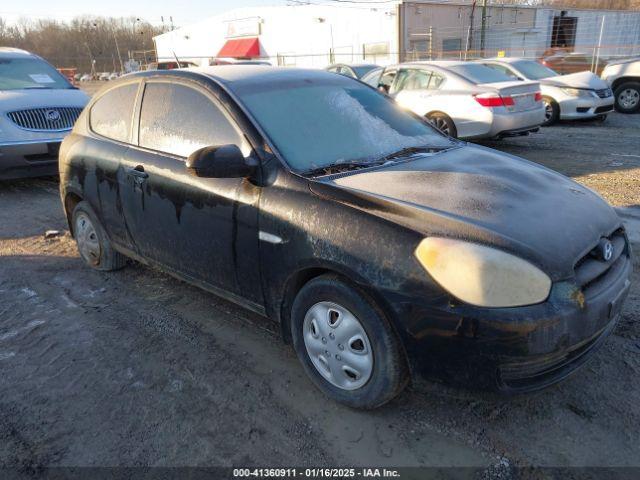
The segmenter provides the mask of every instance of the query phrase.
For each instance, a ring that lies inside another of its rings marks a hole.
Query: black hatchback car
[[[613,329],[630,285],[631,251],[620,219],[598,195],[565,177],[523,159],[450,139],[372,88],[353,79],[321,71],[249,66],[222,66],[196,70],[142,72],[116,80],[94,97],[61,147],[60,164],[62,202],[82,258],[91,267],[107,271],[125,266],[127,257],[154,266],[262,314],[280,324],[284,339],[292,343],[308,375],[325,394],[352,407],[373,408],[395,397],[414,375],[509,392],[521,392],[543,387],[567,376],[593,352]]]

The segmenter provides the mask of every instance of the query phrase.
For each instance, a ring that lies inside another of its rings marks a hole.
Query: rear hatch
[[[489,93],[495,92],[502,100],[507,111],[513,113],[537,109],[541,106],[540,87],[538,82],[522,81],[509,81],[505,82],[489,83],[478,85]]]

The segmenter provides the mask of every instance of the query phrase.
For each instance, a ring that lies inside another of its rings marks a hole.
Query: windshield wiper
[[[345,162],[337,163],[305,171],[304,174],[309,176],[326,175],[338,173],[345,171],[355,170],[363,168],[367,168],[381,165],[387,162],[385,160],[378,160],[380,161],[368,162]]]
[[[386,161],[398,158],[411,156],[420,153],[434,153],[442,151],[451,148],[451,146],[443,147],[436,147],[416,146],[411,147],[406,147],[395,152],[393,152],[381,158],[380,161]]]
[[[26,86],[22,88],[25,89],[51,89],[51,87],[41,86]]]

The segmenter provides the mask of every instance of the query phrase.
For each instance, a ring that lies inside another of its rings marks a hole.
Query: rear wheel
[[[626,82],[617,87],[614,94],[615,98],[615,109],[622,113],[634,113],[640,109],[640,83],[636,82]]]
[[[331,398],[350,407],[369,409],[377,407],[389,401],[402,391],[408,382],[409,376],[400,341],[382,312],[362,291],[335,275],[323,275],[312,280],[301,289],[293,303],[291,321],[291,331],[295,350],[306,372],[318,388]]]
[[[451,137],[456,138],[457,136],[457,131],[454,123],[450,117],[443,113],[439,112],[435,112],[427,115],[426,117],[429,122],[437,129],[443,133]]]
[[[552,125],[558,121],[560,111],[558,103],[552,98],[544,95],[542,99],[545,111],[545,119],[541,126],[547,126]]]
[[[73,226],[74,234],[80,255],[84,262],[93,269],[104,271],[116,270],[125,266],[127,261],[126,257],[114,250],[105,232],[91,206],[85,201],[81,201],[75,207],[73,213]]]

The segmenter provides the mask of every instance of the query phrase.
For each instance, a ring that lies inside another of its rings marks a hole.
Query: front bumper
[[[460,386],[494,390],[506,393],[517,393],[540,389],[562,380],[584,363],[614,329],[623,303],[629,291],[632,260],[630,254],[609,276],[597,292],[582,291],[571,281],[555,283],[548,299],[540,304],[514,308],[484,308],[452,303],[446,295],[440,305],[415,296],[409,297],[403,294],[385,293],[386,301],[392,308],[396,326],[403,339],[412,372],[416,375]]]
[[[31,177],[57,175],[58,171],[58,151],[65,134],[33,140],[9,141],[0,141],[0,180],[4,180]]]
[[[614,111],[614,96],[600,98],[566,97],[557,101],[560,109],[560,119],[565,120],[593,118],[599,115],[610,113]]]

